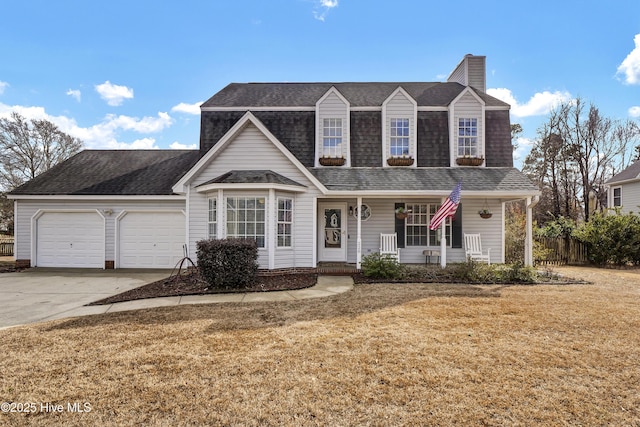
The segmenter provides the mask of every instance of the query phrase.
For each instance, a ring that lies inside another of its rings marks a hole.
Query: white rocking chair
[[[475,261],[479,261],[486,262],[490,265],[490,254],[491,248],[487,248],[486,254],[482,252],[481,238],[480,234],[464,234],[465,246],[465,253],[467,258]]]
[[[391,234],[380,234],[380,256],[387,256],[392,258],[399,262],[399,249],[397,243],[397,233]]]

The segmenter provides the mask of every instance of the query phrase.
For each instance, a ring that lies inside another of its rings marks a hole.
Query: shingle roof
[[[199,150],[85,150],[72,157],[12,191],[10,194],[19,195],[173,195],[172,187],[199,159]]]
[[[613,184],[619,182],[637,179],[640,177],[640,160],[634,163],[628,167],[605,182],[605,184]]]
[[[309,168],[315,177],[330,190],[339,191],[451,191],[458,181],[462,180],[462,191],[496,191],[534,193],[539,191],[524,174],[514,168],[441,168],[380,168]]]
[[[447,107],[466,87],[456,82],[368,82],[332,83],[233,83],[228,85],[204,103],[201,107],[314,107],[319,99],[333,86],[348,100],[352,107],[373,107],[382,106],[383,102],[400,86],[416,100],[418,106],[426,106]],[[508,104],[476,89],[477,94],[483,99],[487,106],[499,106],[508,107]]]
[[[273,184],[288,185],[304,187],[306,186],[270,170],[232,170],[211,180],[199,185],[199,186],[203,186],[216,183],[235,184],[242,184],[246,183],[257,184],[255,183],[265,184],[269,183]]]

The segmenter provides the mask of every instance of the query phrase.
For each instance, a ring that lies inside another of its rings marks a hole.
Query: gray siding
[[[417,148],[418,152],[418,156],[417,163],[418,167],[448,167],[450,164],[449,139],[448,112],[445,111],[441,112],[418,112],[417,119],[417,129],[418,144]]]
[[[149,201],[75,201],[53,200],[18,200],[18,206],[16,220],[16,236],[18,251],[15,259],[31,259],[31,219],[38,210],[98,210],[102,212],[105,218],[105,260],[115,260],[115,220],[120,212],[124,210],[132,211],[136,210],[185,210],[185,200]],[[113,210],[111,214],[104,213],[105,210]]]
[[[509,114],[508,110],[493,111],[489,110],[485,112],[485,160],[486,166],[491,167],[513,167],[513,147],[511,141],[511,131]]]
[[[379,167],[382,161],[382,132],[381,111],[374,112],[351,112],[350,122],[351,136],[351,163],[352,167]]]

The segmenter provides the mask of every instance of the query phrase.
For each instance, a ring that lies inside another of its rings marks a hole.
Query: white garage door
[[[118,268],[172,268],[183,258],[183,245],[185,241],[185,215],[181,212],[128,212],[119,220],[119,257]]]
[[[97,212],[46,212],[37,221],[36,266],[41,267],[66,267],[89,268],[104,268],[104,235],[105,231],[104,220]]]

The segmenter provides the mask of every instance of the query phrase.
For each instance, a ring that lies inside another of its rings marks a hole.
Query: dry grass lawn
[[[441,285],[358,285],[355,291],[329,298],[291,302],[185,306],[77,318],[0,331],[0,401],[51,403],[89,402],[91,413],[0,414],[0,424],[21,425],[543,425],[640,425],[640,275],[630,271],[566,268],[556,270],[595,282],[588,285],[499,286]]]

